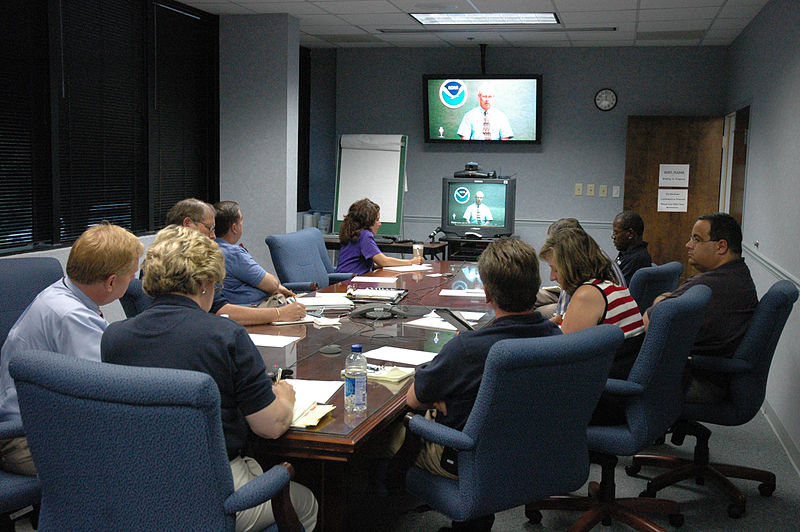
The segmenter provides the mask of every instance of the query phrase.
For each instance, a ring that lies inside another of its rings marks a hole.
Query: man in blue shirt
[[[81,235],[71,248],[67,263],[66,276],[41,292],[22,314],[10,331],[0,353],[0,420],[5,421],[21,418],[15,385],[8,371],[9,359],[18,353],[28,350],[46,350],[100,362],[100,345],[101,337],[108,324],[99,307],[117,300],[123,295],[138,269],[138,261],[144,247],[137,237],[121,227],[105,223],[90,228]],[[25,437],[0,440],[0,462],[3,470],[19,474],[37,475]]]
[[[215,225],[216,241],[224,256],[226,272],[222,292],[230,304],[256,306],[262,303],[271,295],[278,293],[288,297],[295,295],[292,291],[284,287],[276,277],[260,266],[250,254],[239,242],[243,234],[243,216],[239,205],[232,201],[222,201],[214,205],[216,210]]]

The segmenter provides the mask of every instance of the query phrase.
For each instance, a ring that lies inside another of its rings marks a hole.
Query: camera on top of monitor
[[[482,171],[479,166],[477,162],[469,162],[465,165],[465,169],[462,171],[458,171],[454,172],[454,177],[465,177],[490,178],[496,178],[497,176],[496,171],[486,172]]]

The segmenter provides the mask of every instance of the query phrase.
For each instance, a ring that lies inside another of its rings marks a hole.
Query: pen
[[[275,382],[280,382],[282,375],[282,368],[278,368]]]
[[[380,371],[382,368],[379,366],[371,364],[367,364],[367,369],[371,371]]]

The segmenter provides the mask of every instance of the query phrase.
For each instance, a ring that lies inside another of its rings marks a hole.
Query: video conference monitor
[[[493,179],[444,177],[442,185],[442,211],[441,228],[446,234],[466,238],[485,238],[512,235],[514,230],[516,179]]]
[[[524,143],[541,143],[541,75],[532,74],[507,76],[493,75],[463,76],[423,75],[424,113],[424,133],[426,142],[469,142],[494,143],[501,142]]]

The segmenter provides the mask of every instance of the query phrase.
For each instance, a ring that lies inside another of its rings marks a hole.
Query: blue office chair
[[[13,532],[14,526],[9,514],[31,505],[38,506],[41,496],[40,482],[38,478],[10,473],[0,470],[0,532]],[[0,422],[0,439],[6,439],[24,436],[23,426],[21,420]]]
[[[730,378],[729,396],[721,403],[685,403],[681,418],[672,431],[672,442],[681,446],[686,435],[696,436],[696,442],[693,461],[670,456],[650,455],[637,455],[626,471],[631,475],[636,475],[642,465],[673,468],[649,482],[645,494],[654,496],[656,492],[672,484],[694,477],[699,485],[707,478],[719,485],[731,501],[728,507],[728,514],[735,519],[746,513],[746,497],[727,477],[759,481],[758,491],[765,496],[772,495],[776,486],[776,477],[772,472],[740,466],[710,463],[708,442],[712,432],[699,422],[730,426],[738,426],[750,421],[757,413],[764,401],[769,370],[777,344],[794,303],[798,298],[798,289],[793,283],[783,280],[775,283],[760,300],[746,334],[731,358],[693,356],[690,360],[691,367],[727,374]]]
[[[51,284],[62,278],[64,274],[61,265],[57,259],[50,257],[0,258],[0,300],[2,304],[0,308],[0,346],[4,343],[8,333],[22,313],[41,291]]]
[[[683,265],[679,262],[675,261],[660,265],[656,265],[649,267],[641,268],[634,273],[628,288],[631,295],[637,303],[641,312],[643,312],[652,305],[654,299],[658,296],[666,292],[671,292],[677,287],[680,276],[683,271]]]
[[[277,465],[235,492],[222,430],[219,392],[213,379],[207,374],[183,370],[133,367],[89,361],[50,352],[30,351],[15,356],[10,362],[10,372],[16,382],[21,412],[29,444],[41,480],[42,498],[38,531],[59,530],[235,530],[235,513],[271,499],[280,530],[302,529],[289,499],[288,486],[292,472],[290,464]]]
[[[310,291],[315,290],[314,285],[318,288],[322,288],[350,278],[354,275],[350,273],[336,273],[327,253],[323,236],[317,228],[310,227],[293,233],[271,235],[266,237],[265,242],[269,248],[275,270],[282,284],[293,291]]]
[[[574,334],[540,338],[502,340],[496,343],[489,352],[476,401],[463,430],[459,431],[415,415],[408,420],[408,430],[426,439],[458,450],[458,481],[431,474],[415,466],[406,474],[406,489],[435,509],[456,521],[473,520],[553,494],[577,489],[586,481],[589,465],[586,441],[586,427],[608,374],[615,350],[624,340],[617,326],[601,325]]]
[[[153,299],[143,291],[141,279],[136,278],[131,280],[125,294],[119,298],[127,319],[137,315],[147,308],[152,304]]]
[[[601,465],[601,483],[589,482],[589,498],[579,498],[568,496],[552,498],[526,506],[526,514],[534,522],[541,521],[541,509],[585,510],[584,514],[570,530],[588,531],[601,521],[609,525],[612,519],[621,521],[638,530],[653,532],[655,525],[635,512],[667,514],[672,525],[679,526],[684,522],[677,502],[653,498],[638,498],[616,499],[614,474],[618,456],[632,456],[661,437],[680,415],[683,401],[682,377],[688,355],[710,299],[711,291],[707,286],[695,286],[679,297],[663,301],[652,311],[649,327],[641,349],[627,380],[608,379],[605,390],[609,394],[623,398],[626,423],[614,426],[589,426],[587,432],[591,461]]]

